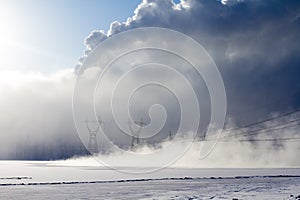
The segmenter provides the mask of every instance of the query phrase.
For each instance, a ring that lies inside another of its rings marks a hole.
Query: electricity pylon
[[[129,120],[128,122],[129,128],[132,134],[132,139],[131,146],[132,150],[135,146],[135,144],[139,145],[140,144],[140,140],[139,136],[142,129],[142,127],[146,125],[146,122],[145,124],[142,117],[140,121],[135,121],[133,122],[139,126],[139,127],[137,130],[133,130],[132,126],[132,122]]]
[[[89,139],[88,146],[87,150],[92,154],[97,154],[99,151],[97,139],[97,134],[102,123],[103,125],[104,123],[99,117],[97,121],[89,121],[87,118],[85,122],[86,124],[86,126],[89,132]],[[90,125],[90,124],[97,124],[95,127],[94,125],[92,129]]]

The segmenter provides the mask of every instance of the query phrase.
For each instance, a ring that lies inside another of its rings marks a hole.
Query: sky
[[[0,70],[10,70],[26,72],[30,71],[46,73],[52,73],[60,69],[66,68],[70,68],[76,65],[78,59],[82,54],[85,48],[83,42],[85,37],[93,30],[97,28],[105,29],[109,29],[110,23],[116,20],[123,21],[132,15],[140,0],[124,0],[121,4],[119,0],[90,0],[86,1],[76,0],[58,0],[50,1],[28,0],[24,1],[16,0],[0,0],[0,45],[1,65]]]
[[[44,151],[54,145],[58,155],[62,148],[69,144],[70,156],[80,142],[73,119],[72,101],[74,88],[81,77],[83,81],[79,93],[75,94],[75,100],[84,103],[76,109],[87,113],[78,120],[82,123],[90,112],[84,105],[95,99],[89,92],[96,80],[98,74],[104,67],[97,62],[110,53],[118,53],[125,47],[137,47],[142,44],[149,45],[158,44],[156,39],[165,35],[149,34],[132,34],[136,28],[153,27],[167,28],[181,33],[201,44],[211,58],[209,66],[214,66],[211,61],[217,66],[226,91],[226,128],[239,127],[295,110],[300,109],[300,61],[299,57],[300,51],[299,39],[300,31],[300,0],[274,0],[270,1],[256,0],[184,0],[180,1],[164,0],[146,0],[142,1],[126,0],[95,1],[67,0],[42,1],[34,0],[21,1],[13,0],[8,1],[0,0],[0,114],[0,145],[0,157],[16,156],[16,147],[19,152],[40,148]],[[107,99],[117,82],[120,74],[136,63],[140,63],[150,58],[172,66],[189,80],[197,98],[201,100],[199,104],[202,119],[209,120],[211,113],[211,104],[210,95],[204,79],[199,78],[188,63],[180,61],[165,54],[150,51],[146,55],[141,52],[137,52],[114,64],[114,68],[106,78],[101,91],[105,101],[96,108],[103,108],[105,116],[111,117]],[[178,127],[180,116],[178,101],[172,99],[172,92],[162,93],[166,90],[161,87],[145,88],[143,92],[135,93],[133,104],[128,106],[136,120],[142,116],[149,123],[151,115],[166,114],[171,117],[166,121],[164,128],[156,138],[151,138],[153,143],[165,140],[170,131],[175,132]],[[184,89],[184,84],[173,74],[158,70],[153,65],[151,70],[131,75],[122,86],[132,88],[142,80],[159,79],[171,84],[182,96],[182,102],[191,110],[192,93]],[[110,132],[109,138],[121,145],[130,146],[131,137],[123,134],[110,118],[103,117]],[[177,46],[184,54],[191,53],[193,49],[185,46],[190,40],[178,40],[170,34],[162,44],[168,46],[164,42],[172,40],[169,45]],[[299,118],[299,116],[290,115],[276,122],[261,124],[265,128]],[[114,37],[121,37],[123,33],[129,33],[130,39],[112,43]],[[297,136],[298,129],[285,130],[285,135],[291,137]],[[126,95],[130,91],[123,88],[115,91],[120,91],[120,95]],[[124,98],[120,96],[116,105],[125,105]],[[206,64],[206,57],[201,57],[198,64]],[[297,142],[289,152],[298,150]],[[210,123],[204,120],[203,130]],[[276,140],[281,134],[275,134],[271,137]],[[151,106],[158,104],[163,105],[166,112],[158,106]],[[103,143],[100,150],[108,151]],[[194,116],[190,115],[187,121],[192,121]],[[84,124],[80,123],[83,130],[87,131]],[[191,129],[187,128],[182,131],[188,133]],[[122,121],[127,126],[127,118]],[[250,135],[246,140],[253,139]],[[42,155],[32,155],[36,158]],[[107,49],[101,50],[106,45]]]

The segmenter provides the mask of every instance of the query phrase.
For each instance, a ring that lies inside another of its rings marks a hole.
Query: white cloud
[[[289,19],[297,19],[300,3],[293,1],[283,1],[277,0],[273,2],[232,0],[216,1],[183,0],[177,5],[171,0],[162,1],[158,0],[145,0],[137,7],[132,17],[123,22],[113,22],[106,34],[107,38],[124,31],[141,27],[161,27],[173,29],[184,33],[192,37],[205,47],[217,64],[223,76],[227,93],[229,110],[228,115],[238,124],[244,124],[266,118],[273,112],[283,112],[300,106],[300,92],[299,81],[295,74],[299,72],[300,59],[296,56],[300,53],[300,49],[296,42],[300,32],[296,22]],[[98,41],[103,41],[102,36]],[[89,50],[85,56],[89,56]]]

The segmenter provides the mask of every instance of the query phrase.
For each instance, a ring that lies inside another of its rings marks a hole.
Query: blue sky
[[[85,48],[83,44],[83,40],[93,29],[102,29],[107,30],[111,22],[115,20],[121,21],[125,21],[128,17],[132,16],[135,9],[141,0],[89,0],[85,1],[81,0],[53,0],[49,1],[31,0],[22,1],[20,0],[0,0],[0,47],[1,62],[0,70],[13,70],[25,72],[34,71],[45,73],[53,72],[59,69],[73,67],[76,63],[78,58],[82,55]]]

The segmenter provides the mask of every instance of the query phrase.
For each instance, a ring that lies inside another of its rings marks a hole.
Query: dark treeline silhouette
[[[0,155],[0,159],[15,160],[52,160],[67,159],[72,157],[89,155],[89,153],[85,147],[80,141],[81,140],[70,141],[66,139],[61,139],[61,138],[55,142],[29,142],[25,140],[20,141],[17,145],[12,146],[9,152],[3,155]]]
[[[89,153],[86,149],[82,144],[76,144],[62,143],[58,145],[50,144],[36,144],[32,146],[28,146],[21,148],[17,148],[15,153],[13,153],[9,156],[11,159],[18,160],[55,160],[71,158],[71,157],[78,156],[89,155]]]

